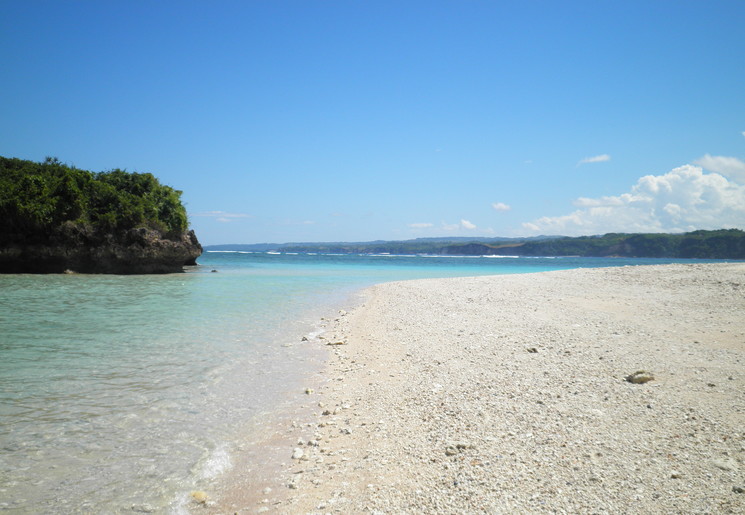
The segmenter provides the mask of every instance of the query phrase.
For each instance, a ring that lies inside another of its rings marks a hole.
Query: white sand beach
[[[298,395],[307,407],[271,435],[273,446],[285,455],[284,468],[262,482],[238,481],[201,510],[226,513],[745,513],[745,263],[727,264],[692,264],[576,270],[518,275],[399,282],[379,285],[365,291],[363,305],[330,321],[324,337],[307,343],[327,346],[331,355],[323,378]],[[631,383],[625,378],[642,369],[655,378],[645,383]]]

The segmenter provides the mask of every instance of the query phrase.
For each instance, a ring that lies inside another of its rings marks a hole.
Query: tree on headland
[[[161,184],[151,173],[130,173],[117,169],[107,172],[94,173],[62,164],[58,159],[48,157],[43,163],[0,157],[0,217],[3,221],[0,232],[4,242],[46,238],[64,226],[72,224],[92,238],[139,227],[156,230],[165,238],[179,236],[189,227],[186,211],[180,200],[181,192]]]
[[[151,173],[131,173],[118,169],[96,173],[65,165],[56,158],[48,157],[41,163],[13,158],[0,157],[0,272],[14,271],[55,271],[70,263],[82,270],[128,272],[170,271],[183,264],[192,264],[202,250],[193,232],[189,232],[186,210],[181,201],[181,192],[161,183]]]

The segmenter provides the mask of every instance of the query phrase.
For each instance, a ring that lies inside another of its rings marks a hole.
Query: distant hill
[[[378,254],[382,253],[401,254],[476,255],[559,256],[606,257],[692,258],[709,259],[745,259],[745,232],[738,229],[724,229],[711,231],[702,230],[679,234],[648,233],[644,234],[611,233],[599,236],[572,237],[552,236],[542,236],[530,238],[423,238],[400,241],[347,242],[265,244],[243,245],[220,245],[206,246],[206,250],[309,252],[352,254]]]
[[[278,243],[238,244],[228,244],[210,245],[203,247],[207,251],[232,251],[255,252],[279,251],[294,252],[343,253],[360,253],[364,254],[377,253],[399,253],[406,254],[429,253],[437,253],[445,247],[460,245],[477,242],[490,245],[516,243],[521,243],[531,241],[538,241],[549,238],[557,238],[546,236],[539,236],[535,237],[524,238],[450,237],[421,238],[397,241],[389,241],[381,240],[362,242],[300,242]]]

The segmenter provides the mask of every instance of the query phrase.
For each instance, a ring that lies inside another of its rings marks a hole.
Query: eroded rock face
[[[183,271],[183,266],[194,265],[203,251],[193,230],[176,237],[166,238],[156,231],[138,227],[118,236],[110,235],[102,240],[91,241],[86,238],[69,238],[61,241],[57,238],[49,238],[55,241],[20,244],[0,245],[0,273],[62,273],[66,271],[82,273],[137,274],[171,273]]]

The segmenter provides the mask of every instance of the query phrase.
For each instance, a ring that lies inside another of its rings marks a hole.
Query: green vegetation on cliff
[[[95,173],[62,164],[57,159],[49,158],[41,163],[18,159],[0,157],[0,273],[52,273],[66,271],[105,273],[163,273],[180,271],[184,265],[194,264],[202,249],[193,231],[189,231],[186,211],[180,199],[181,192],[162,184],[150,173],[128,173],[118,169],[106,172]]]
[[[0,157],[0,239],[4,244],[44,242],[60,234],[81,233],[92,239],[101,239],[107,235],[124,232],[130,229],[143,227],[157,231],[164,237],[179,237],[187,228],[188,223],[185,209],[180,200],[181,192],[161,184],[151,173],[128,173],[119,169],[106,172],[94,173],[65,165],[51,157],[40,163],[18,159]]]

